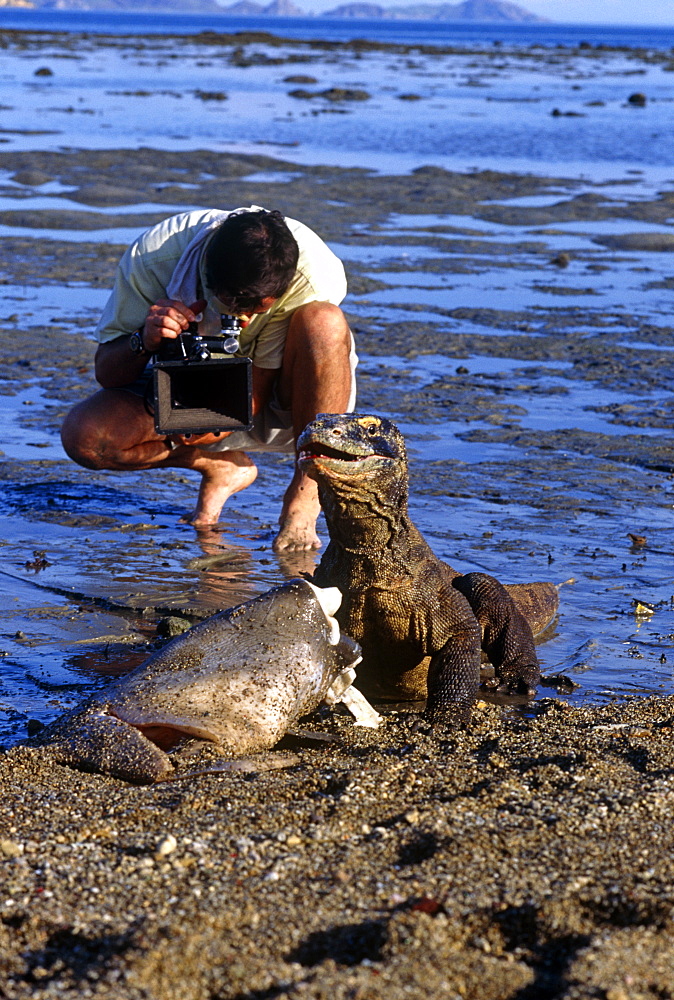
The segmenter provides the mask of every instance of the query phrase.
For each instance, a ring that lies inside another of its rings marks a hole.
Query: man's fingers
[[[162,299],[156,302],[151,306],[145,323],[145,345],[148,350],[153,351],[157,349],[162,339],[175,339],[181,334],[187,331],[189,324],[196,321],[198,314],[203,311],[207,303],[203,300],[198,300],[189,307],[177,300]]]
[[[156,312],[161,315],[169,316],[179,322],[183,320],[189,323],[194,322],[197,314],[192,308],[177,300],[160,300],[151,307],[150,314]],[[200,305],[200,302],[195,302],[195,306]],[[201,308],[205,306],[205,301]]]
[[[167,312],[165,313],[156,313],[152,314],[148,317],[147,324],[153,332],[160,330],[172,331],[174,336],[187,330],[189,323],[180,314],[173,312]]]

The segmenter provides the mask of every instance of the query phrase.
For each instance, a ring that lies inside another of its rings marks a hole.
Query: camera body
[[[223,314],[221,318],[221,330],[218,336],[201,337],[195,323],[191,324],[187,332],[174,339],[164,339],[153,361],[154,422],[156,431],[161,434],[193,434],[251,429],[252,423],[252,363],[248,357],[235,357],[241,327],[238,318]]]

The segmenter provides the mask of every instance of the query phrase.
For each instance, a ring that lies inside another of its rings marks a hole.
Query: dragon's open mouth
[[[339,450],[326,445],[310,442],[304,449],[299,452],[299,460],[310,460],[318,458],[324,458],[333,459],[346,462],[359,462],[372,457],[375,457],[375,453],[359,454],[355,454]]]

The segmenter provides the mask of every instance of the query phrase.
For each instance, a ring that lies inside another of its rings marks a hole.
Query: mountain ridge
[[[456,4],[445,3],[437,4],[421,3],[392,8],[387,8],[371,3],[348,3],[322,13],[322,17],[337,17],[400,20],[455,21],[468,21],[490,23],[498,22],[529,23],[550,23],[520,6],[507,0],[466,0]]]
[[[486,23],[550,23],[509,0],[465,0],[459,3],[415,3],[400,7],[387,7],[368,2],[348,2],[318,14],[309,14],[291,0],[271,0],[269,4],[259,3],[254,0],[242,0],[226,6],[216,0],[0,0],[0,9],[17,8],[50,11],[86,11],[188,13],[219,14],[225,17],[270,17],[331,19],[410,20]]]

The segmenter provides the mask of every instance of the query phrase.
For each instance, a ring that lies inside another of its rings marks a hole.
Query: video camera
[[[251,429],[252,423],[252,364],[250,358],[233,356],[239,347],[240,321],[236,316],[222,314],[220,335],[202,338],[196,323],[192,323],[186,332],[173,339],[163,339],[153,362],[154,422],[156,431],[161,434],[193,434]]]

